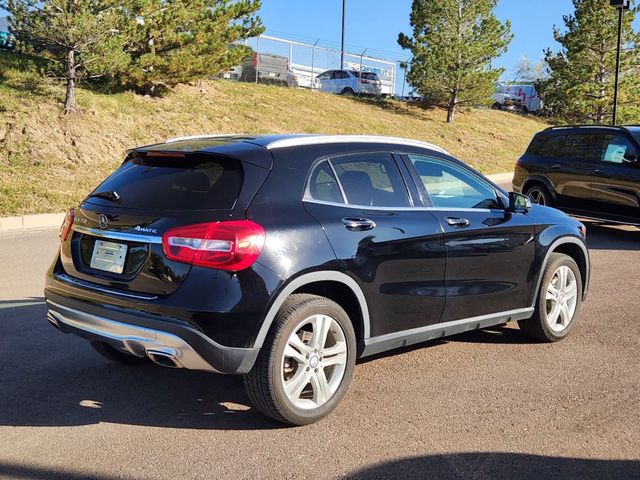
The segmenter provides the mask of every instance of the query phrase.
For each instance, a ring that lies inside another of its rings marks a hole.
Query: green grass
[[[59,84],[45,80],[46,65],[28,57],[0,52],[0,216],[62,211],[78,202],[120,163],[127,149],[164,140],[169,137],[207,133],[283,133],[374,134],[407,137],[436,143],[484,173],[510,172],[515,161],[525,149],[533,134],[547,126],[538,120],[487,109],[468,110],[459,113],[455,125],[444,123],[445,113],[439,109],[425,110],[396,101],[376,101],[341,97],[298,89],[218,81],[202,81],[202,88],[188,85],[178,87],[166,97],[157,99],[139,96],[129,92],[106,94],[83,89],[78,90],[79,113],[62,115],[61,103],[64,92]]]

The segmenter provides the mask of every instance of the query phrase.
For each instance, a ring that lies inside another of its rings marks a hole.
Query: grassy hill
[[[533,134],[547,126],[538,120],[486,109],[461,112],[453,126],[444,123],[445,113],[438,110],[427,111],[395,101],[378,101],[348,98],[296,89],[221,81],[206,81],[200,86],[180,86],[163,99],[141,97],[132,93],[104,94],[82,89],[77,93],[81,112],[66,116],[61,113],[62,87],[45,80],[34,71],[39,67],[34,62],[0,52],[0,216],[62,211],[80,200],[122,161],[125,150],[139,145],[162,141],[169,137],[207,133],[279,133],[290,132],[309,133],[376,134],[407,137],[436,143],[485,173],[510,172],[516,159],[522,154]]]

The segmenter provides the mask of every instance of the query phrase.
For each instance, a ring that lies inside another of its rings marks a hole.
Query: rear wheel
[[[315,422],[327,416],[337,405],[344,395],[350,382],[355,361],[356,340],[352,324],[346,313],[338,304],[324,297],[297,293],[291,297],[276,319],[253,369],[244,378],[245,389],[253,405],[264,414],[279,421],[293,425],[302,425]]]
[[[526,189],[525,193],[533,203],[545,206],[552,206],[553,200],[549,191],[543,184],[536,183],[532,185]]]
[[[540,341],[553,342],[561,340],[567,336],[572,327],[581,304],[583,286],[579,269],[575,261],[569,256],[553,252],[545,269],[539,291],[534,314],[531,318],[519,322],[520,329],[529,336]]]
[[[140,365],[150,363],[149,359],[145,357],[139,357],[123,352],[112,347],[105,342],[95,341],[91,341],[90,343],[93,348],[104,357],[114,362],[129,365]]]
[[[355,94],[354,90],[348,87],[342,90],[341,95],[348,96],[352,96]]]

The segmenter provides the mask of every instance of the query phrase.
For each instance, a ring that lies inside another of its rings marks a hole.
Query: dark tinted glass
[[[310,177],[305,198],[336,203],[344,203],[344,201],[337,182],[328,162],[324,161],[315,167]]]
[[[366,72],[352,71],[352,74],[357,77],[360,78],[371,80],[378,80],[378,77],[376,73],[370,72]]]
[[[100,185],[93,193],[116,191],[120,198],[119,202],[112,202],[99,198],[88,198],[89,202],[135,209],[173,211],[196,210],[224,210],[233,208],[241,190],[243,175],[240,163],[234,159],[202,157],[177,157],[135,158],[126,162]]]
[[[598,162],[601,156],[604,140],[603,135],[595,133],[593,134],[568,134],[544,136],[535,139],[530,147],[529,153],[549,158],[563,159],[590,162]]]
[[[341,157],[331,160],[338,176],[339,181],[346,195],[348,203],[353,205],[391,207],[409,207],[409,201],[407,191],[397,166],[390,154],[363,154]]]

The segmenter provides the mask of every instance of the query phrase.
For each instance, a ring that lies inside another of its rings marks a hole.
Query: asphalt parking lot
[[[634,229],[588,226],[593,271],[590,294],[569,340],[553,345],[531,343],[520,336],[515,325],[465,334],[403,350],[400,354],[377,357],[357,365],[349,392],[337,410],[324,421],[307,427],[285,428],[252,411],[239,378],[160,368],[156,366],[125,367],[108,363],[79,338],[57,332],[46,321],[42,294],[43,276],[57,248],[57,231],[31,231],[0,234],[0,477],[21,479],[214,478],[453,478],[457,479],[640,478],[640,231]]]

